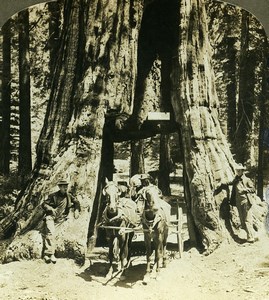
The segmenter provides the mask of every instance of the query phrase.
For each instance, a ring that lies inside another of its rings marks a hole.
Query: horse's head
[[[159,210],[160,206],[160,192],[157,186],[151,185],[145,188],[144,192],[145,206],[145,210],[151,211],[155,212]]]
[[[105,195],[106,199],[106,203],[107,209],[111,214],[115,213],[116,215],[119,205],[119,196],[121,192],[115,182],[106,180],[106,185],[103,190],[103,195]]]

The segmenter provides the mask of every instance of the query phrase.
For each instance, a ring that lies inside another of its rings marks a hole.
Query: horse
[[[112,228],[106,228],[106,238],[108,242],[109,248],[108,259],[109,257],[109,269],[106,278],[111,278],[113,274],[113,260],[120,261],[120,270],[118,273],[120,276],[120,280],[125,280],[125,272],[130,263],[131,253],[131,247],[132,239],[135,233],[130,229],[135,226],[137,221],[137,216],[135,212],[136,206],[132,200],[125,198],[120,198],[121,191],[118,186],[115,182],[106,180],[106,185],[103,190],[103,194],[106,200],[106,206],[103,212],[102,219],[102,224]]]
[[[162,260],[162,266],[166,268],[166,262],[167,258],[166,253],[166,247],[169,227],[170,219],[170,212],[171,206],[160,198],[160,192],[156,185],[152,185],[145,187],[141,190],[142,198],[144,203],[139,209],[143,211],[140,211],[141,217],[141,222],[143,227],[146,252],[147,265],[146,268],[146,273],[143,279],[143,283],[146,285],[150,278],[151,266],[151,256],[152,252],[151,245],[151,241],[153,240],[155,251],[156,277],[157,278],[159,274],[160,270],[160,264]]]

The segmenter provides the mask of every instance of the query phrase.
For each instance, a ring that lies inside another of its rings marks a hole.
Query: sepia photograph
[[[269,273],[269,65],[268,24],[269,4],[266,0],[250,1],[244,5],[244,1],[189,0],[26,0],[4,0],[0,19],[0,292],[3,299],[18,300],[100,300],[111,299],[172,300],[176,299],[193,300],[269,299],[267,284]]]

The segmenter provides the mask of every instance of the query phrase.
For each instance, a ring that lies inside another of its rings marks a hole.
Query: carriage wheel
[[[183,252],[183,246],[182,231],[183,217],[183,213],[182,208],[178,206],[177,215],[177,238],[178,248],[179,256],[181,259]]]

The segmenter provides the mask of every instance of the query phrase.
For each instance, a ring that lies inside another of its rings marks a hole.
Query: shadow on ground
[[[131,264],[125,273],[126,277],[122,282],[119,277],[119,270],[116,263],[113,266],[113,274],[111,278],[105,278],[109,268],[108,262],[91,261],[90,265],[81,273],[76,275],[82,278],[86,281],[90,282],[94,281],[102,284],[103,285],[108,285],[119,286],[129,288],[137,282],[143,279],[143,277],[146,271],[146,263],[136,263],[137,259],[141,260],[141,258],[135,257],[131,259]]]
[[[137,241],[133,243],[131,253],[131,262],[128,268],[125,273],[126,278],[124,280],[120,280],[120,276],[117,262],[113,262],[113,274],[111,278],[106,278],[109,268],[108,257],[107,259],[108,252],[108,248],[97,247],[88,257],[89,261],[89,266],[86,267],[82,273],[76,275],[89,282],[97,282],[103,285],[119,286],[121,287],[130,288],[137,283],[140,282],[142,283],[143,278],[146,272],[146,253],[145,248],[144,241]],[[167,254],[168,260],[177,259],[178,257],[177,245],[173,244],[167,244]],[[154,253],[152,252],[153,255],[151,260],[153,265],[154,259]]]

